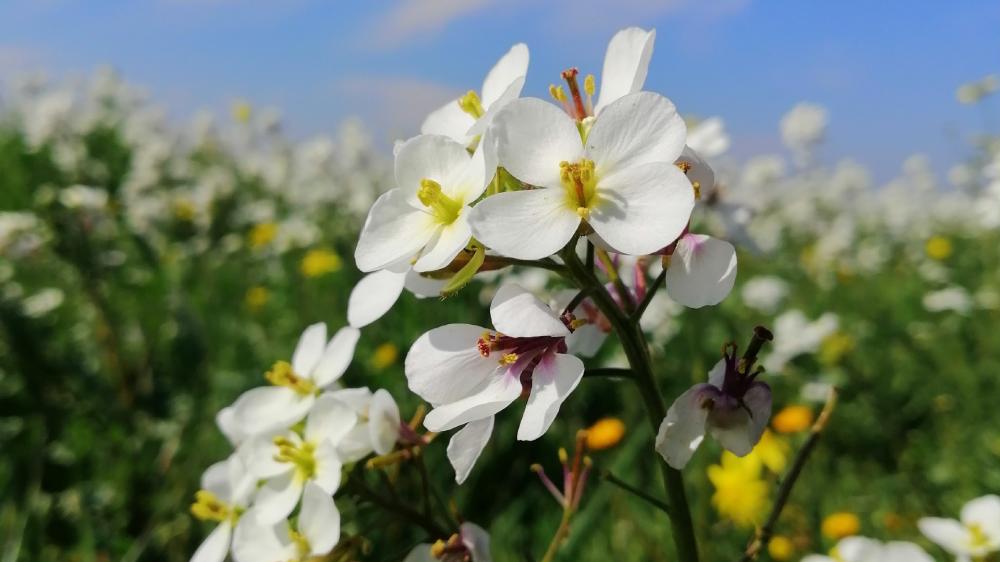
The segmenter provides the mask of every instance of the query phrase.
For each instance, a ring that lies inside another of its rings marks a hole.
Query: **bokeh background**
[[[290,352],[302,328],[315,321],[344,326],[348,293],[359,277],[351,255],[368,204],[391,185],[391,143],[415,134],[427,112],[479,84],[495,60],[516,41],[528,42],[532,58],[525,95],[541,96],[567,65],[599,74],[606,42],[620,26],[656,27],[657,43],[646,86],[671,98],[685,115],[718,175],[719,193],[695,216],[698,227],[736,243],[740,261],[737,288],[718,308],[685,310],[665,298],[655,301],[646,324],[667,398],[702,379],[726,341],[745,342],[754,324],[772,326],[777,340],[765,355],[779,410],[769,435],[750,459],[738,462],[707,443],[688,470],[696,522],[709,560],[733,560],[766,510],[780,473],[831,384],[841,388],[841,403],[781,522],[776,561],[828,550],[845,532],[920,542],[942,561],[948,557],[920,538],[914,522],[923,515],[954,516],[965,501],[1000,489],[1000,377],[1000,125],[993,73],[1000,72],[1000,5],[994,2],[692,2],[549,2],[462,0],[347,2],[236,0],[7,0],[0,13],[0,561],[185,561],[209,529],[187,513],[202,470],[229,452],[213,416]],[[560,511],[528,468],[535,461],[557,473],[556,450],[598,419],[614,415],[628,428],[617,446],[592,453],[597,466],[654,493],[660,491],[648,429],[634,388],[624,382],[589,378],[571,398],[550,433],[534,443],[515,442],[516,414],[506,415],[467,484],[454,487],[441,440],[426,455],[435,484],[466,517],[491,529],[497,561],[538,559],[558,523]],[[405,296],[390,314],[365,330],[347,382],[389,389],[407,417],[420,403],[405,388],[401,360],[417,334],[446,322],[488,323],[486,307],[499,278],[491,275],[443,302]],[[564,560],[672,560],[665,518],[632,496],[594,479],[563,555]],[[367,560],[397,560],[422,537],[419,531],[367,506],[339,501],[347,532],[368,538]],[[528,270],[502,273],[543,294],[561,286]],[[610,340],[594,364],[620,365],[620,352]]]

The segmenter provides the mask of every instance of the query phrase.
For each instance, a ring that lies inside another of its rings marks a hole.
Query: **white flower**
[[[800,355],[815,352],[826,338],[836,332],[840,321],[835,313],[826,312],[814,321],[809,321],[805,315],[800,310],[789,310],[776,318],[774,325],[774,340],[771,353],[763,361],[763,366],[772,373],[779,373],[790,360]]]
[[[360,332],[353,327],[341,328],[327,344],[326,339],[326,326],[322,322],[310,326],[302,333],[289,363],[278,361],[266,375],[272,386],[255,388],[242,394],[233,405],[234,416],[242,434],[251,435],[269,431],[285,429],[298,422],[308,414],[320,392],[340,378],[350,364]],[[227,435],[233,432],[224,430]]]
[[[576,387],[583,375],[584,365],[579,359],[566,353],[565,338],[572,332],[560,317],[532,294],[515,285],[504,285],[497,293],[491,305],[491,315],[495,331],[467,324],[451,324],[426,332],[412,345],[405,362],[405,371],[410,389],[434,406],[423,422],[430,431],[444,431],[469,424],[454,436],[448,452],[460,482],[466,476],[488,440],[492,427],[492,417],[531,389],[517,435],[518,440],[534,440],[544,434],[554,420],[562,403]]]
[[[470,220],[475,237],[499,254],[522,259],[539,259],[555,253],[569,242],[583,221],[593,228],[596,234],[619,253],[645,255],[666,247],[683,232],[694,205],[694,190],[685,175],[673,164],[684,148],[685,127],[671,102],[656,93],[640,92],[623,97],[604,108],[584,141],[575,121],[553,105],[531,98],[513,101],[496,118],[488,134],[495,138],[499,162],[516,178],[540,189],[505,192],[484,199],[474,208]]]
[[[434,279],[420,275],[408,263],[402,262],[374,272],[364,276],[352,290],[349,298],[347,315],[349,324],[356,328],[361,328],[379,319],[391,309],[405,288],[420,299],[439,295],[441,290],[447,283],[447,279]]]
[[[652,30],[647,31],[637,27],[630,27],[617,32],[610,41],[604,59],[598,101],[594,109],[595,115],[614,102],[625,96],[642,90],[648,71],[648,66],[653,52],[656,32]]]
[[[328,554],[340,539],[340,515],[330,494],[319,486],[311,482],[306,485],[302,495],[302,506],[297,519],[297,529],[292,532],[287,521],[282,521],[272,524],[263,523],[253,509],[242,518],[236,529],[233,545],[233,557],[236,562],[311,562]]]
[[[350,388],[330,392],[329,395],[337,399],[349,407],[356,417],[355,425],[343,437],[339,442],[337,448],[338,453],[343,462],[351,462],[361,459],[373,451],[377,454],[385,454],[391,451],[400,436],[401,420],[398,407],[390,394],[385,389],[380,389],[373,393],[367,388]]]
[[[22,305],[25,315],[35,318],[44,316],[62,305],[65,299],[65,294],[58,288],[51,287],[43,289],[23,300]]]
[[[677,240],[670,261],[665,280],[667,293],[672,299],[689,308],[699,308],[718,304],[730,293],[735,283],[737,267],[737,259],[735,248],[729,242],[705,235],[686,233]]]
[[[232,455],[226,460],[213,464],[203,474],[201,480],[201,489],[196,495],[196,501],[191,510],[195,517],[202,520],[217,521],[218,525],[199,546],[191,558],[191,562],[222,562],[229,551],[234,527],[247,506],[255,488],[256,482],[237,455]]]
[[[961,314],[967,314],[971,309],[973,305],[973,301],[968,292],[964,288],[957,286],[952,286],[925,294],[922,300],[923,305],[925,309],[931,312],[937,312],[952,311]]]
[[[741,297],[745,305],[755,310],[769,314],[774,312],[788,293],[788,284],[780,278],[772,276],[760,276],[747,281],[741,289]]]
[[[962,508],[959,521],[944,518],[930,517],[920,519],[917,524],[924,535],[958,558],[959,562],[967,562],[971,559],[979,559],[1000,550],[1000,495],[987,495],[967,502]]]
[[[59,193],[59,200],[62,205],[71,209],[76,209],[99,210],[105,208],[108,202],[108,193],[106,190],[80,185],[75,185],[62,189]]]
[[[833,550],[831,556],[811,555],[804,557],[801,562],[934,562],[932,558],[916,544],[900,541],[895,541],[884,543],[865,537],[853,536],[842,539]]]
[[[518,43],[502,56],[486,76],[481,89],[481,96],[471,91],[458,100],[453,100],[428,115],[421,127],[421,134],[433,134],[446,136],[467,147],[474,142],[475,136],[483,132],[493,116],[505,105],[519,96],[524,85],[530,58],[528,47],[522,43]]]
[[[492,562],[490,551],[490,538],[488,533],[482,528],[472,523],[466,522],[460,526],[459,534],[449,539],[440,555],[436,556],[432,551],[432,545],[424,543],[416,545],[402,562]]]
[[[772,399],[770,387],[765,383],[755,380],[756,373],[743,373],[739,371],[739,361],[733,348],[728,348],[723,358],[710,370],[708,383],[697,384],[679,396],[670,407],[659,428],[655,448],[672,468],[683,469],[708,432],[726,449],[740,457],[750,453],[765,430],[771,413]]]
[[[715,158],[725,153],[730,145],[730,139],[725,130],[724,122],[718,116],[703,120],[688,130],[687,145],[695,151],[708,158]]]
[[[382,195],[373,205],[363,228],[355,253],[358,269],[368,272],[389,267],[416,258],[412,268],[418,273],[444,268],[469,242],[471,235],[469,224],[469,205],[481,195],[493,174],[487,174],[483,148],[479,150],[470,158],[464,146],[446,137],[435,135],[420,135],[407,141],[400,147],[395,160],[395,174],[397,187]]]
[[[783,116],[780,124],[782,138],[786,146],[791,150],[801,156],[806,156],[819,143],[823,140],[826,130],[828,119],[826,109],[818,105],[807,103],[799,103]]]

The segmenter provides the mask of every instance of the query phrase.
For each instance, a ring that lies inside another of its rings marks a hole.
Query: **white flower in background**
[[[25,298],[22,302],[23,313],[27,316],[37,318],[44,316],[61,306],[65,299],[63,291],[57,288],[50,287],[39,291],[31,296]]]
[[[262,525],[273,524],[286,518],[294,509],[307,485],[313,482],[329,495],[333,494],[340,485],[342,461],[337,452],[337,446],[356,424],[356,415],[348,406],[334,396],[327,394],[318,398],[307,419],[302,434],[291,430],[279,433],[258,435],[246,441],[240,449],[240,454],[249,471],[264,482],[257,493],[254,504],[254,514]]]
[[[108,202],[108,193],[106,190],[80,185],[75,185],[61,189],[58,196],[61,204],[70,209],[100,210],[106,207]]]
[[[201,480],[201,488],[196,494],[196,501],[191,507],[192,514],[200,520],[218,522],[217,527],[210,533],[193,554],[190,562],[222,562],[229,552],[233,534],[233,529],[244,513],[255,489],[256,480],[248,471],[238,456],[234,454],[226,460],[213,464],[203,474]]]
[[[766,314],[773,314],[789,292],[788,283],[778,277],[770,276],[759,276],[751,279],[744,284],[741,290],[741,297],[745,305],[753,309]]]
[[[695,193],[696,199],[700,201],[706,200],[714,193],[714,189],[716,184],[714,171],[704,159],[701,155],[689,146],[685,146],[681,154],[675,163],[679,168],[683,170],[691,183]]]
[[[40,242],[40,238],[37,232],[42,225],[37,216],[30,212],[12,212],[0,211],[0,255],[8,256],[10,254],[24,254],[35,248]]]
[[[925,309],[931,312],[941,312],[948,311],[955,312],[959,314],[967,314],[971,309],[973,305],[973,301],[967,290],[962,287],[956,286],[952,286],[925,294],[922,300],[923,305]]]
[[[737,258],[734,246],[726,241],[701,234],[685,233],[675,243],[665,277],[667,294],[678,303],[690,308],[698,308],[719,304],[731,291],[735,282],[737,270]]]
[[[325,323],[318,323],[307,327],[300,337],[290,362],[277,361],[265,375],[272,386],[260,387],[248,391],[241,395],[233,405],[235,417],[243,434],[250,435],[276,430],[283,430],[298,422],[308,414],[319,394],[343,375],[351,361],[360,333],[357,329],[350,327],[341,328],[327,344],[326,337],[327,331]]]
[[[766,356],[761,364],[772,374],[778,374],[790,360],[800,355],[816,352],[824,340],[838,330],[839,320],[836,314],[828,312],[821,315],[818,319],[811,321],[799,310],[789,310],[777,317],[774,324],[774,339],[771,353]]]
[[[826,131],[828,119],[826,109],[819,105],[807,103],[800,103],[783,116],[780,124],[782,140],[785,144],[803,163],[807,162],[813,150],[824,138]]]
[[[437,297],[448,281],[447,279],[435,279],[423,276],[413,270],[409,263],[402,262],[371,273],[363,277],[352,290],[349,298],[347,315],[349,324],[356,328],[361,328],[377,320],[389,311],[399,298],[404,288],[419,298]]]
[[[932,517],[926,517],[918,520],[918,527],[926,537],[957,557],[959,562],[967,562],[980,559],[1000,550],[1000,495],[987,495],[970,501],[963,506],[960,515],[960,520]]]
[[[348,406],[355,416],[354,426],[338,441],[337,452],[343,462],[352,462],[360,459],[372,452],[382,455],[391,451],[399,438],[402,427],[399,408],[387,390],[380,389],[373,393],[367,388],[350,388],[334,391],[327,394]]]
[[[502,56],[486,76],[481,89],[481,96],[474,91],[470,91],[457,100],[450,101],[427,116],[421,127],[421,133],[446,136],[467,147],[474,142],[475,136],[484,132],[492,117],[505,105],[519,96],[525,82],[530,58],[528,47],[522,43],[518,43]]]
[[[572,331],[559,315],[530,293],[515,285],[504,285],[497,293],[491,306],[491,316],[495,330],[464,324],[450,324],[427,332],[415,341],[405,360],[405,371],[410,389],[434,407],[423,422],[430,431],[441,432],[465,425],[464,429],[453,436],[449,449],[449,457],[456,471],[456,478],[460,483],[468,474],[489,438],[493,424],[492,417],[512,403],[525,392],[529,395],[517,435],[518,440],[534,440],[544,434],[554,420],[562,403],[576,387],[583,375],[584,365],[578,358],[567,354],[565,339]]]
[[[449,538],[448,542],[443,542],[433,545],[424,543],[416,545],[402,562],[492,562],[490,551],[490,538],[488,533],[482,528],[472,523],[466,522],[461,525],[458,533]]]
[[[816,555],[810,555],[803,558],[801,562],[934,562],[933,558],[917,545],[909,542],[895,541],[885,543],[869,538],[857,536],[853,536],[842,539],[833,550],[830,556]]]
[[[489,134],[495,137],[499,162],[515,177],[539,189],[499,193],[482,200],[472,211],[470,221],[475,237],[499,254],[522,259],[539,259],[557,252],[573,237],[582,222],[591,226],[599,237],[621,254],[648,254],[666,247],[683,232],[694,205],[694,192],[690,182],[673,163],[684,149],[685,127],[671,102],[658,94],[641,92],[623,97],[604,108],[584,141],[575,121],[554,106],[537,99],[523,99],[510,103],[495,119]]]
[[[756,380],[756,373],[743,373],[739,371],[740,360],[736,357],[734,348],[728,348],[724,356],[709,373],[709,382],[697,384],[679,396],[670,407],[658,430],[655,448],[672,468],[683,469],[708,432],[726,449],[740,457],[749,454],[760,439],[767,426],[771,412],[772,400],[770,387],[765,383]]]
[[[358,268],[365,272],[391,267],[416,258],[412,268],[418,272],[432,271],[446,267],[470,241],[469,207],[483,192],[494,173],[487,173],[483,149],[477,150],[471,159],[464,146],[446,137],[435,135],[421,135],[407,141],[400,147],[395,160],[395,172],[397,187],[382,195],[374,204],[363,227],[355,253]]]
[[[1000,78],[996,75],[989,75],[978,81],[967,83],[960,86],[956,91],[956,99],[963,104],[973,104],[978,102],[997,91],[1000,86]]]
[[[706,158],[715,158],[725,153],[730,145],[730,139],[725,130],[724,123],[720,117],[712,117],[699,122],[688,129],[687,146]]]
[[[233,544],[233,557],[236,562],[312,562],[320,559],[332,550],[340,539],[340,515],[330,494],[320,486],[311,482],[306,485],[302,494],[302,506],[297,518],[296,529],[292,530],[286,520],[273,524],[264,524],[255,513],[255,508],[242,518],[236,529]]]

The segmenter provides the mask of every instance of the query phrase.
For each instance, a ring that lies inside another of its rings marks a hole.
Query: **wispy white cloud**
[[[464,17],[474,14],[496,3],[496,0],[400,0],[388,11],[378,16],[365,31],[364,41],[366,46],[375,50],[386,50],[395,48],[412,41],[430,37],[446,28],[449,24]]]
[[[430,111],[459,96],[461,92],[453,88],[435,82],[403,76],[365,75],[343,77],[334,84],[334,90],[346,112],[358,115],[371,125],[387,140],[407,138],[418,133],[420,124]]]

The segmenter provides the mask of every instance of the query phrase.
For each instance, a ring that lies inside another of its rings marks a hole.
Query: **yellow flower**
[[[772,426],[777,432],[785,434],[802,432],[810,428],[813,422],[813,412],[811,408],[803,405],[790,405],[779,411],[774,417],[772,421]]]
[[[860,530],[860,520],[855,514],[848,512],[839,512],[828,515],[822,522],[821,529],[823,535],[832,540],[838,540],[845,537],[857,534]]]
[[[934,260],[943,261],[952,255],[953,249],[951,241],[948,238],[940,236],[933,236],[928,239],[925,245],[925,251],[927,256]]]
[[[189,200],[185,198],[178,198],[173,203],[173,214],[176,219],[183,222],[190,222],[194,220],[196,213],[196,209],[193,203]]]
[[[741,458],[724,451],[720,465],[713,465],[708,468],[708,476],[715,490],[711,500],[719,514],[742,527],[751,527],[761,522],[768,507],[769,484],[761,478],[761,460],[753,455]]]
[[[853,337],[842,332],[836,332],[825,338],[822,342],[818,354],[818,358],[820,362],[826,365],[834,365],[840,362],[841,359],[854,348],[855,343]]]
[[[247,291],[245,297],[245,303],[249,309],[256,312],[266,305],[270,298],[270,293],[268,289],[262,286],[254,286]]]
[[[342,266],[342,261],[339,255],[327,249],[312,249],[307,252],[301,261],[300,270],[304,276],[312,278],[322,276],[326,274],[340,270]]]
[[[232,104],[231,109],[232,117],[236,122],[245,124],[250,121],[252,114],[252,108],[248,102],[240,100]]]
[[[386,368],[395,363],[398,357],[399,353],[397,346],[390,342],[386,342],[377,347],[372,357],[372,361],[373,367],[377,370],[381,370]]]
[[[785,536],[777,535],[772,538],[768,546],[768,552],[771,558],[777,561],[782,562],[791,559],[795,551],[793,542]]]
[[[586,430],[586,444],[588,449],[596,451],[610,448],[618,444],[624,436],[626,429],[626,425],[620,419],[612,417],[607,417],[599,420]]]
[[[751,453],[750,456],[759,458],[761,463],[769,469],[772,473],[779,474],[783,471],[787,463],[790,450],[790,446],[784,438],[777,436],[769,430],[765,430],[760,440]]]
[[[278,225],[272,222],[265,222],[254,225],[250,232],[248,237],[249,245],[254,249],[258,249],[271,243],[277,235],[278,229]]]

